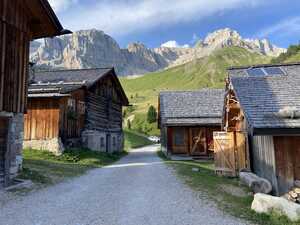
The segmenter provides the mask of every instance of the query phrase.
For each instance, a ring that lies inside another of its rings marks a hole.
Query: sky
[[[150,48],[157,47],[165,43],[166,46],[192,46],[200,39],[204,39],[207,34],[215,30],[227,27],[237,30],[244,38],[257,38],[261,39],[266,38],[279,47],[287,47],[292,44],[300,44],[300,0],[49,0],[56,13],[64,27],[73,31],[96,28],[103,31],[114,38],[122,47],[126,47],[130,42],[141,42]]]

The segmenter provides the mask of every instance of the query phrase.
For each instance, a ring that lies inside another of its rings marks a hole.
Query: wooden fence
[[[241,132],[214,132],[214,141],[215,163],[215,168],[216,174],[226,176],[236,177],[241,169],[250,168],[249,157],[247,143],[247,139],[245,134]]]

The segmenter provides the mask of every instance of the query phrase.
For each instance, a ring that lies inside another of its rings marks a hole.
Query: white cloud
[[[293,35],[300,35],[300,16],[296,17],[294,17],[286,19],[283,20],[278,23],[264,29],[260,31],[257,35],[258,36],[262,38],[265,38],[275,34],[278,36],[285,37]]]
[[[65,15],[63,23],[67,27],[72,30],[96,28],[116,36],[120,36],[138,31],[148,30],[160,26],[173,25],[177,23],[196,21],[207,16],[233,9],[245,7],[254,7],[266,1],[258,0],[184,0],[128,0],[102,0],[97,3],[88,5],[83,4],[83,0],[76,11],[72,12],[72,15]],[[58,2],[70,2],[68,1],[61,1],[55,0]]]
[[[171,40],[169,41],[168,41],[162,44],[161,47],[174,48],[187,48],[190,46],[187,44],[183,45],[179,45],[175,40]]]
[[[65,10],[67,9],[73,4],[77,3],[78,0],[49,0],[50,5],[51,5],[56,12],[60,12]]]

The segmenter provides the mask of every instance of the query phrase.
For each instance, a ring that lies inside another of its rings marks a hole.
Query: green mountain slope
[[[153,104],[157,109],[158,101],[158,95],[160,91],[167,90],[194,90],[208,87],[213,88],[223,88],[225,83],[225,79],[227,75],[226,69],[231,66],[238,66],[256,64],[266,63],[270,62],[271,58],[250,52],[242,48],[236,47],[228,47],[217,51],[207,57],[195,60],[184,65],[182,65],[159,72],[151,73],[134,79],[126,78],[120,78],[121,82],[133,107],[126,111],[126,121],[129,117],[132,125],[132,129],[145,133],[153,135],[158,134],[158,130],[156,128],[156,124],[148,124],[146,121],[146,114],[149,107]]]
[[[284,53],[280,54],[277,58],[272,59],[272,63],[276,63],[293,62],[299,62],[300,60],[300,44],[298,45],[292,45],[288,48],[286,53]]]

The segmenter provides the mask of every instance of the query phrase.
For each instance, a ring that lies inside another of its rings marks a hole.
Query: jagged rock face
[[[236,46],[244,48],[250,51],[269,56],[277,56],[286,50],[272,45],[267,39],[259,40],[243,39],[237,31],[226,28],[214,32],[210,34],[202,41],[198,41],[195,47],[176,48],[162,47],[150,49],[141,43],[137,43],[129,44],[126,49],[121,49],[117,42],[112,38],[103,32],[94,29],[75,32],[71,35],[67,35],[50,39],[44,39],[44,43],[33,42],[31,46],[31,61],[36,62],[40,67],[53,68],[53,67],[74,69],[83,68],[106,67],[114,67],[119,75],[137,75],[152,72],[182,64],[191,61],[196,58],[200,58],[209,55],[215,50],[229,46]]]
[[[67,35],[50,39],[51,38],[44,39],[44,42],[38,47],[36,51],[31,52],[31,61],[36,62],[39,66],[47,68],[52,67],[75,69],[82,68],[109,67],[114,67],[119,75],[143,74],[143,73],[156,71],[160,69],[165,68],[168,64],[163,57],[148,49],[143,44],[133,44],[129,45],[128,49],[121,49],[115,40],[101,31],[93,30],[77,31],[71,35]]]

